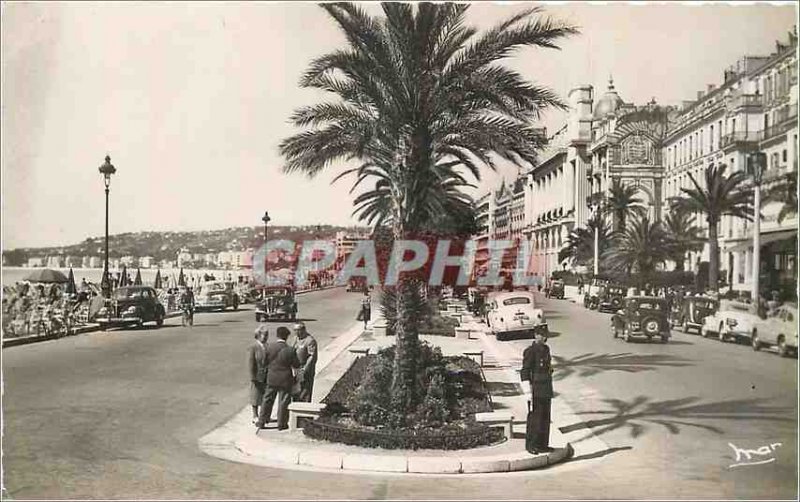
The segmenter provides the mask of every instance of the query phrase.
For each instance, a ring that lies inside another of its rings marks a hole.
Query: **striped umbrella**
[[[160,273],[160,269],[158,269],[157,272],[154,283],[154,288],[157,289],[162,289],[163,287],[162,282],[162,278]]]
[[[137,272],[133,284],[137,286],[141,286],[142,284],[142,279],[141,275],[140,270],[141,269],[137,268]]]
[[[70,267],[68,277],[66,288],[66,293],[71,295],[77,293],[77,287],[76,287],[74,275],[72,267]]]

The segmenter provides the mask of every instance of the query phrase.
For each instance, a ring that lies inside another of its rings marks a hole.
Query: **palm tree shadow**
[[[602,400],[612,409],[581,412],[577,415],[588,415],[601,417],[596,419],[588,420],[558,428],[564,434],[582,429],[591,429],[591,432],[576,441],[580,441],[592,435],[600,435],[625,427],[629,429],[631,437],[637,438],[643,435],[653,425],[663,426],[670,434],[680,434],[682,427],[692,427],[701,429],[717,434],[725,432],[722,428],[703,422],[710,420],[757,420],[781,422],[793,422],[792,417],[780,416],[791,412],[791,408],[767,406],[762,403],[766,400],[758,398],[700,403],[698,397],[689,397],[678,399],[654,401],[648,397],[640,395],[629,402],[617,399],[606,399]]]
[[[621,451],[630,450],[634,448],[630,446],[625,446],[621,447],[616,447],[610,448],[596,452],[572,457],[565,462],[573,462],[592,459],[599,458]]]
[[[569,358],[553,355],[554,369],[553,380],[562,380],[570,376],[589,377],[605,371],[620,371],[628,373],[635,373],[654,370],[661,367],[683,367],[691,365],[691,360],[668,354],[636,354],[628,352],[615,354],[599,354],[589,353]]]

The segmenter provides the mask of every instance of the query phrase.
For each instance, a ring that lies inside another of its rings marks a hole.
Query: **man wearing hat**
[[[551,416],[551,402],[553,395],[551,357],[549,348],[546,344],[547,337],[544,332],[538,331],[535,336],[534,342],[523,352],[523,363],[521,371],[521,379],[530,383],[532,411],[529,415],[527,422],[526,435],[526,449],[532,453],[539,453],[553,450],[549,447],[549,435]]]
[[[299,385],[299,390],[295,397],[296,400],[302,402],[311,402],[315,373],[315,367],[318,355],[317,343],[314,337],[308,333],[303,322],[299,322],[294,325],[294,331],[296,338],[294,346],[299,361],[301,365],[296,376],[296,381]]]
[[[253,423],[257,422],[259,406],[262,401],[266,386],[267,374],[267,363],[266,344],[269,332],[266,325],[261,324],[255,331],[254,337],[255,341],[250,347],[248,353],[248,363],[250,379],[250,402],[252,409]]]
[[[268,344],[266,349],[267,363],[267,375],[266,388],[256,424],[256,430],[263,428],[270,419],[274,403],[277,397],[278,403],[277,417],[278,423],[278,430],[288,429],[289,412],[288,407],[291,401],[291,392],[294,381],[293,368],[299,368],[300,364],[295,349],[287,345],[286,341],[290,333],[288,328],[282,326],[276,329],[277,341]]]

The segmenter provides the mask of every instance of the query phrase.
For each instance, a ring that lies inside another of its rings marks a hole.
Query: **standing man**
[[[539,331],[535,336],[534,342],[523,352],[523,364],[521,372],[521,380],[529,382],[532,398],[532,416],[528,420],[526,432],[526,449],[531,453],[539,453],[553,450],[549,446],[549,436],[551,417],[551,400],[553,396],[551,355],[549,348],[546,344],[546,335]]]
[[[358,317],[364,322],[364,329],[366,329],[371,318],[371,298],[368,289],[364,289],[364,295],[361,301],[360,312]]]
[[[269,332],[266,325],[262,324],[255,330],[255,341],[250,347],[248,353],[248,363],[250,378],[250,402],[252,409],[253,425],[257,422],[259,416],[258,412],[259,406],[262,402],[266,386],[267,374],[267,361],[266,344]]]
[[[293,368],[298,368],[300,365],[295,349],[287,345],[286,341],[290,333],[288,328],[281,326],[276,331],[277,341],[268,344],[266,349],[268,369],[266,387],[258,419],[256,423],[256,432],[265,426],[270,419],[274,403],[277,397],[278,403],[277,417],[278,425],[278,430],[288,429],[288,406],[291,401],[291,391],[294,381]]]
[[[299,322],[293,326],[296,339],[294,346],[298,360],[301,368],[297,371],[296,380],[300,387],[299,394],[294,396],[297,401],[304,402],[311,402],[315,373],[315,367],[318,356],[318,347],[315,338],[307,332],[306,328],[303,322]]]

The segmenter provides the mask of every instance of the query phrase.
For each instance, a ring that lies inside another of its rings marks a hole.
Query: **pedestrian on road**
[[[255,341],[250,347],[248,353],[248,363],[250,378],[250,402],[252,409],[252,421],[255,425],[259,416],[259,407],[262,402],[266,387],[267,373],[267,361],[266,344],[269,332],[265,324],[261,324],[255,331]]]
[[[267,383],[256,426],[256,431],[263,428],[269,422],[276,397],[278,401],[277,419],[278,423],[278,430],[284,430],[288,428],[288,407],[291,401],[291,392],[294,381],[293,369],[300,366],[296,351],[285,343],[290,333],[288,328],[282,326],[276,329],[277,341],[267,345]]]
[[[553,396],[551,356],[549,348],[546,344],[546,335],[542,332],[538,332],[532,344],[523,352],[523,363],[521,373],[521,379],[530,383],[532,411],[528,419],[526,430],[526,450],[532,453],[539,453],[553,450],[549,446],[549,437],[551,417],[551,401]]]
[[[296,375],[296,382],[299,386],[297,394],[293,396],[293,399],[300,402],[311,402],[315,375],[315,367],[318,356],[318,347],[317,342],[314,337],[307,332],[304,322],[298,322],[293,326],[296,339],[294,346],[300,366]]]
[[[364,292],[364,296],[361,301],[360,312],[358,318],[364,322],[364,329],[366,329],[369,322],[371,318],[371,299],[368,291],[366,289]]]

